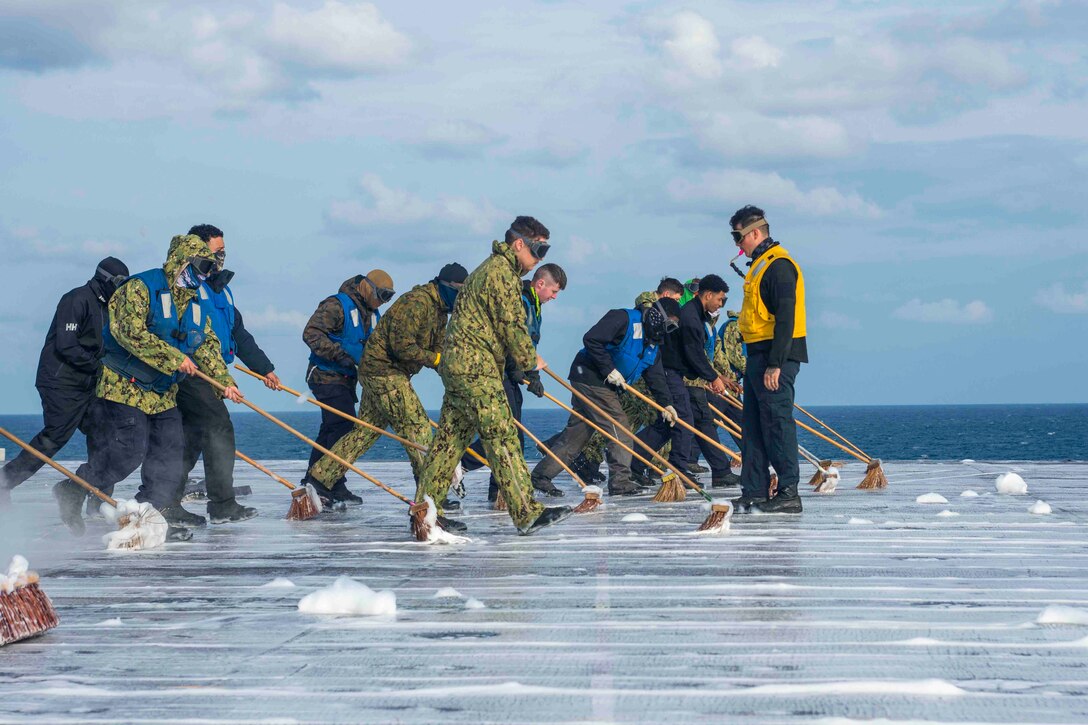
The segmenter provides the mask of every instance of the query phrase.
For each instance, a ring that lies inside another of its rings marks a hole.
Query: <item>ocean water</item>
[[[887,460],[959,460],[1088,461],[1088,404],[1058,405],[847,406],[811,407],[811,412],[844,435],[869,455]],[[252,412],[234,413],[237,449],[258,459],[304,459],[309,455],[306,444]],[[525,413],[525,424],[542,440],[564,427],[567,415],[561,410],[529,409]],[[28,441],[41,427],[40,415],[0,415],[0,425]],[[296,409],[275,414],[306,435],[315,438],[319,425],[319,413]],[[372,460],[407,460],[402,447],[383,437],[366,456]],[[799,441],[819,457],[840,459],[846,454],[802,430]],[[58,457],[63,461],[85,458],[85,441],[79,433]],[[2,440],[9,460],[17,451],[12,443]],[[539,457],[531,442],[526,451],[528,458]],[[431,411],[432,418],[437,419],[438,411]]]

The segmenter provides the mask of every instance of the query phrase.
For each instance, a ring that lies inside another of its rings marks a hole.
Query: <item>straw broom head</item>
[[[669,470],[662,478],[662,484],[652,500],[656,502],[680,502],[686,499],[686,490],[675,473]]]
[[[886,489],[888,485],[888,480],[882,468],[882,463],[880,459],[872,459],[868,465],[866,473],[862,480],[856,488],[866,490]]]

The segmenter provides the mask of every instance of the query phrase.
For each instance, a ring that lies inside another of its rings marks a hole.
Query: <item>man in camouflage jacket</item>
[[[76,469],[79,476],[104,492],[111,493],[114,486],[142,465],[141,484],[135,500],[153,504],[173,527],[203,526],[204,518],[190,513],[177,504],[184,481],[182,469],[183,434],[181,416],[176,406],[177,382],[159,393],[118,370],[107,346],[88,433],[88,461]],[[146,283],[135,276],[119,288],[108,303],[108,331],[122,351],[165,377],[203,372],[227,388],[224,396],[237,403],[243,398],[222,360],[220,343],[207,319],[203,320],[203,340],[190,357],[151,330],[152,304],[168,306],[171,301],[178,320],[191,313],[189,303],[194,299],[199,282],[197,266],[201,261],[214,267],[217,257],[199,236],[183,235],[172,238],[163,271],[169,287],[169,300],[153,299]],[[64,520],[75,533],[82,533],[84,526],[80,511],[86,492],[67,479],[53,488]]]
[[[445,500],[456,465],[476,432],[483,441],[485,452],[512,520],[522,534],[529,534],[571,515],[570,506],[546,508],[533,499],[532,486],[502,382],[505,361],[508,354],[519,371],[537,370],[543,365],[526,328],[525,308],[521,302],[521,276],[537,265],[547,251],[549,231],[533,217],[518,217],[506,234],[505,242],[493,241],[491,256],[469,275],[456,301],[439,370],[445,389],[439,429],[425,460],[417,491],[417,502],[429,496],[438,504]],[[438,523],[449,530],[464,531],[465,524],[440,518]]]
[[[444,266],[436,278],[411,290],[399,298],[378,323],[367,345],[360,364],[358,378],[362,389],[358,418],[382,429],[390,426],[397,435],[423,446],[431,443],[431,428],[426,412],[411,385],[411,378],[423,368],[437,369],[445,341],[448,316],[459,291],[468,273],[461,264],[453,263]],[[333,453],[351,463],[364,454],[381,434],[358,424],[332,447]],[[344,475],[346,468],[328,456],[322,456],[308,474],[329,489]],[[405,445],[415,480],[419,480],[423,459],[422,451]]]
[[[712,363],[735,400],[739,400],[742,390],[741,383],[746,364],[743,342],[738,324],[739,312],[730,310],[726,312],[727,320],[720,330],[714,356]],[[720,396],[707,392],[712,404],[726,415],[739,429],[742,425],[741,411]],[[737,436],[732,435],[734,441],[740,448],[741,442]]]

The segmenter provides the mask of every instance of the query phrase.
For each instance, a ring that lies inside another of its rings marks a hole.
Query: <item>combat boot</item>
[[[85,494],[83,490],[66,478],[53,486],[52,493],[59,506],[61,519],[74,536],[83,536],[87,528],[81,514],[83,506]]]
[[[349,490],[343,481],[338,481],[329,492],[331,496],[335,501],[339,501],[351,505],[361,505],[363,501],[361,497]]]
[[[202,516],[192,513],[186,510],[179,504],[158,509],[161,515],[165,518],[169,525],[180,528],[198,528],[206,526],[206,519]]]
[[[688,464],[687,467],[687,471],[688,473],[697,475],[703,473],[709,472],[710,469],[701,465],[696,461]]]
[[[647,469],[636,470],[633,467],[632,472],[632,481],[639,486],[643,488],[654,488],[658,483],[649,474]]]
[[[243,506],[237,503],[234,499],[220,503],[209,502],[207,508],[209,520],[214,524],[230,523],[244,521],[255,517],[259,514],[255,508]]]
[[[447,498],[441,502],[440,507],[446,511],[458,511],[462,509],[462,505],[459,500]]]
[[[796,494],[789,496],[783,494],[779,494],[768,501],[753,505],[753,512],[757,512],[767,514],[801,514],[803,509],[800,496]]]
[[[726,473],[712,477],[711,486],[713,488],[722,488],[736,486],[740,486],[741,478],[731,470]]]
[[[556,487],[550,480],[542,478],[532,478],[531,481],[534,489],[541,492],[550,497],[562,497],[566,494],[562,490]]]
[[[644,488],[633,482],[628,482],[617,486],[609,485],[607,490],[609,496],[627,496],[638,495],[643,493]]]
[[[768,499],[760,497],[747,497],[743,495],[731,501],[735,513],[751,513],[754,506],[766,503]]]
[[[547,507],[534,521],[523,527],[518,528],[520,534],[526,536],[531,535],[546,527],[560,522],[572,515],[572,510],[570,506]]]
[[[454,519],[450,519],[442,515],[438,515],[436,520],[438,525],[447,532],[459,534],[467,532],[468,528],[464,522]]]
[[[193,537],[192,529],[171,526],[167,528],[166,541],[171,542],[183,542],[190,541]]]

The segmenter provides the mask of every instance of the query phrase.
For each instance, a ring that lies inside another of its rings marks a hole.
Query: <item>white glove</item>
[[[671,427],[673,427],[679,419],[676,409],[671,405],[664,408],[661,414],[665,422]]]
[[[465,474],[464,468],[459,461],[451,478],[451,487],[459,498],[464,498],[466,494],[466,490],[462,482]]]
[[[614,369],[605,377],[605,382],[621,389],[626,387],[626,381],[621,373],[618,370]]]

